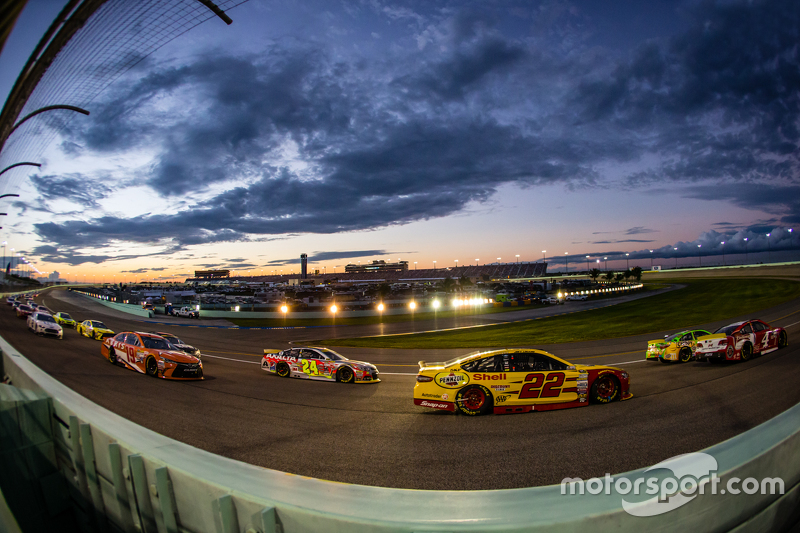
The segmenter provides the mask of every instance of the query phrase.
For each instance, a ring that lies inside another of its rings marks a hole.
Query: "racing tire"
[[[590,392],[589,398],[592,403],[599,403],[603,404],[610,403],[620,397],[621,387],[616,377],[611,374],[606,374],[598,377],[592,385]]]
[[[147,358],[145,364],[146,374],[153,377],[157,377],[158,371],[158,365],[154,357],[151,356]]]
[[[117,363],[117,358],[115,348],[111,347],[108,348],[109,352],[108,359],[111,364],[116,365]]]
[[[455,402],[458,410],[462,413],[469,416],[476,416],[488,413],[493,408],[493,399],[491,393],[486,387],[479,385],[474,385],[460,389],[456,395]]]
[[[344,365],[337,373],[337,381],[344,383],[355,383],[355,375],[352,369]]]
[[[276,374],[280,377],[289,377],[290,375],[290,368],[288,364],[284,362],[282,362],[277,364],[276,369]]]
[[[780,349],[786,347],[788,344],[788,336],[786,332],[785,331],[781,331],[778,338],[777,347]]]
[[[751,344],[747,341],[743,346],[741,352],[741,360],[744,362],[748,361],[751,357],[753,352],[753,348]]]
[[[686,363],[692,360],[693,355],[691,350],[687,348],[683,348],[679,353],[678,358],[681,363]]]

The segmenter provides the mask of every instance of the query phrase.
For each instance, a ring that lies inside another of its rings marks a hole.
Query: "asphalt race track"
[[[347,356],[375,363],[383,374],[381,384],[349,385],[280,378],[261,371],[258,365],[264,348],[279,348],[314,338],[376,334],[376,326],[281,330],[195,328],[206,321],[168,318],[169,326],[118,313],[82,296],[59,289],[38,298],[54,311],[67,311],[76,319],[101,319],[115,331],[171,331],[202,350],[206,379],[198,382],[174,382],[152,378],[112,365],[100,355],[100,342],[78,336],[75,330],[66,330],[64,340],[35,337],[9,306],[0,307],[0,335],[27,357],[58,380],[98,404],[152,430],[216,454],[281,471],[335,481],[397,488],[466,490],[515,488],[559,483],[565,477],[597,477],[645,467],[678,454],[700,450],[746,431],[800,402],[800,299],[750,316],[788,329],[790,346],[746,363],[709,365],[704,363],[666,364],[644,361],[645,342],[668,332],[594,342],[538,346],[568,360],[588,364],[618,364],[630,372],[633,399],[608,405],[516,415],[468,417],[413,406],[412,395],[418,360],[442,360],[469,350],[391,350],[337,349]],[[709,329],[730,323],[734,319],[699,326]]]

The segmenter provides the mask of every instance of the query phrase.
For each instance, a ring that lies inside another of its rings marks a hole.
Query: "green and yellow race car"
[[[686,330],[665,337],[663,340],[654,340],[648,341],[646,356],[646,360],[658,360],[663,363],[676,362],[686,363],[694,359],[697,346],[697,339],[702,336],[709,335],[709,332],[702,330]]]
[[[58,312],[53,315],[54,320],[61,326],[66,326],[74,328],[76,327],[76,322],[68,313],[64,312]]]
[[[115,333],[102,322],[95,320],[87,320],[77,324],[76,328],[79,334],[97,340],[103,340],[108,337],[114,337]]]

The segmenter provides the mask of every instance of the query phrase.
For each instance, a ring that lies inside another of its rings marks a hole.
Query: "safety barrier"
[[[624,510],[618,493],[564,495],[559,486],[487,491],[437,491],[382,488],[329,482],[266,469],[221,457],[159,435],[94,404],[53,379],[0,339],[4,372],[16,389],[31,391],[21,395],[33,403],[47,397],[57,467],[70,489],[49,496],[55,502],[69,496],[81,531],[170,532],[221,533],[246,532],[318,532],[345,533],[478,532],[676,531],[774,531],[797,522],[800,492],[800,404],[753,429],[704,451],[716,460],[722,485],[734,479],[781,477],[785,486],[784,494],[703,494],[661,516],[637,517]],[[28,441],[42,442],[41,427],[21,423],[17,428]],[[650,476],[665,480],[669,472],[638,470],[624,475],[633,482]],[[0,413],[7,414],[10,408],[1,398]],[[3,417],[3,427],[7,427],[15,418]]]

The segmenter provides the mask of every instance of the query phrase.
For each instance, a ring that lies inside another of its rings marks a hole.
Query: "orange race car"
[[[113,364],[120,364],[132,370],[152,376],[166,379],[187,380],[203,380],[203,365],[199,358],[187,354],[176,349],[164,338],[154,334],[138,332],[122,332],[111,338],[106,338],[101,347],[101,354]]]

